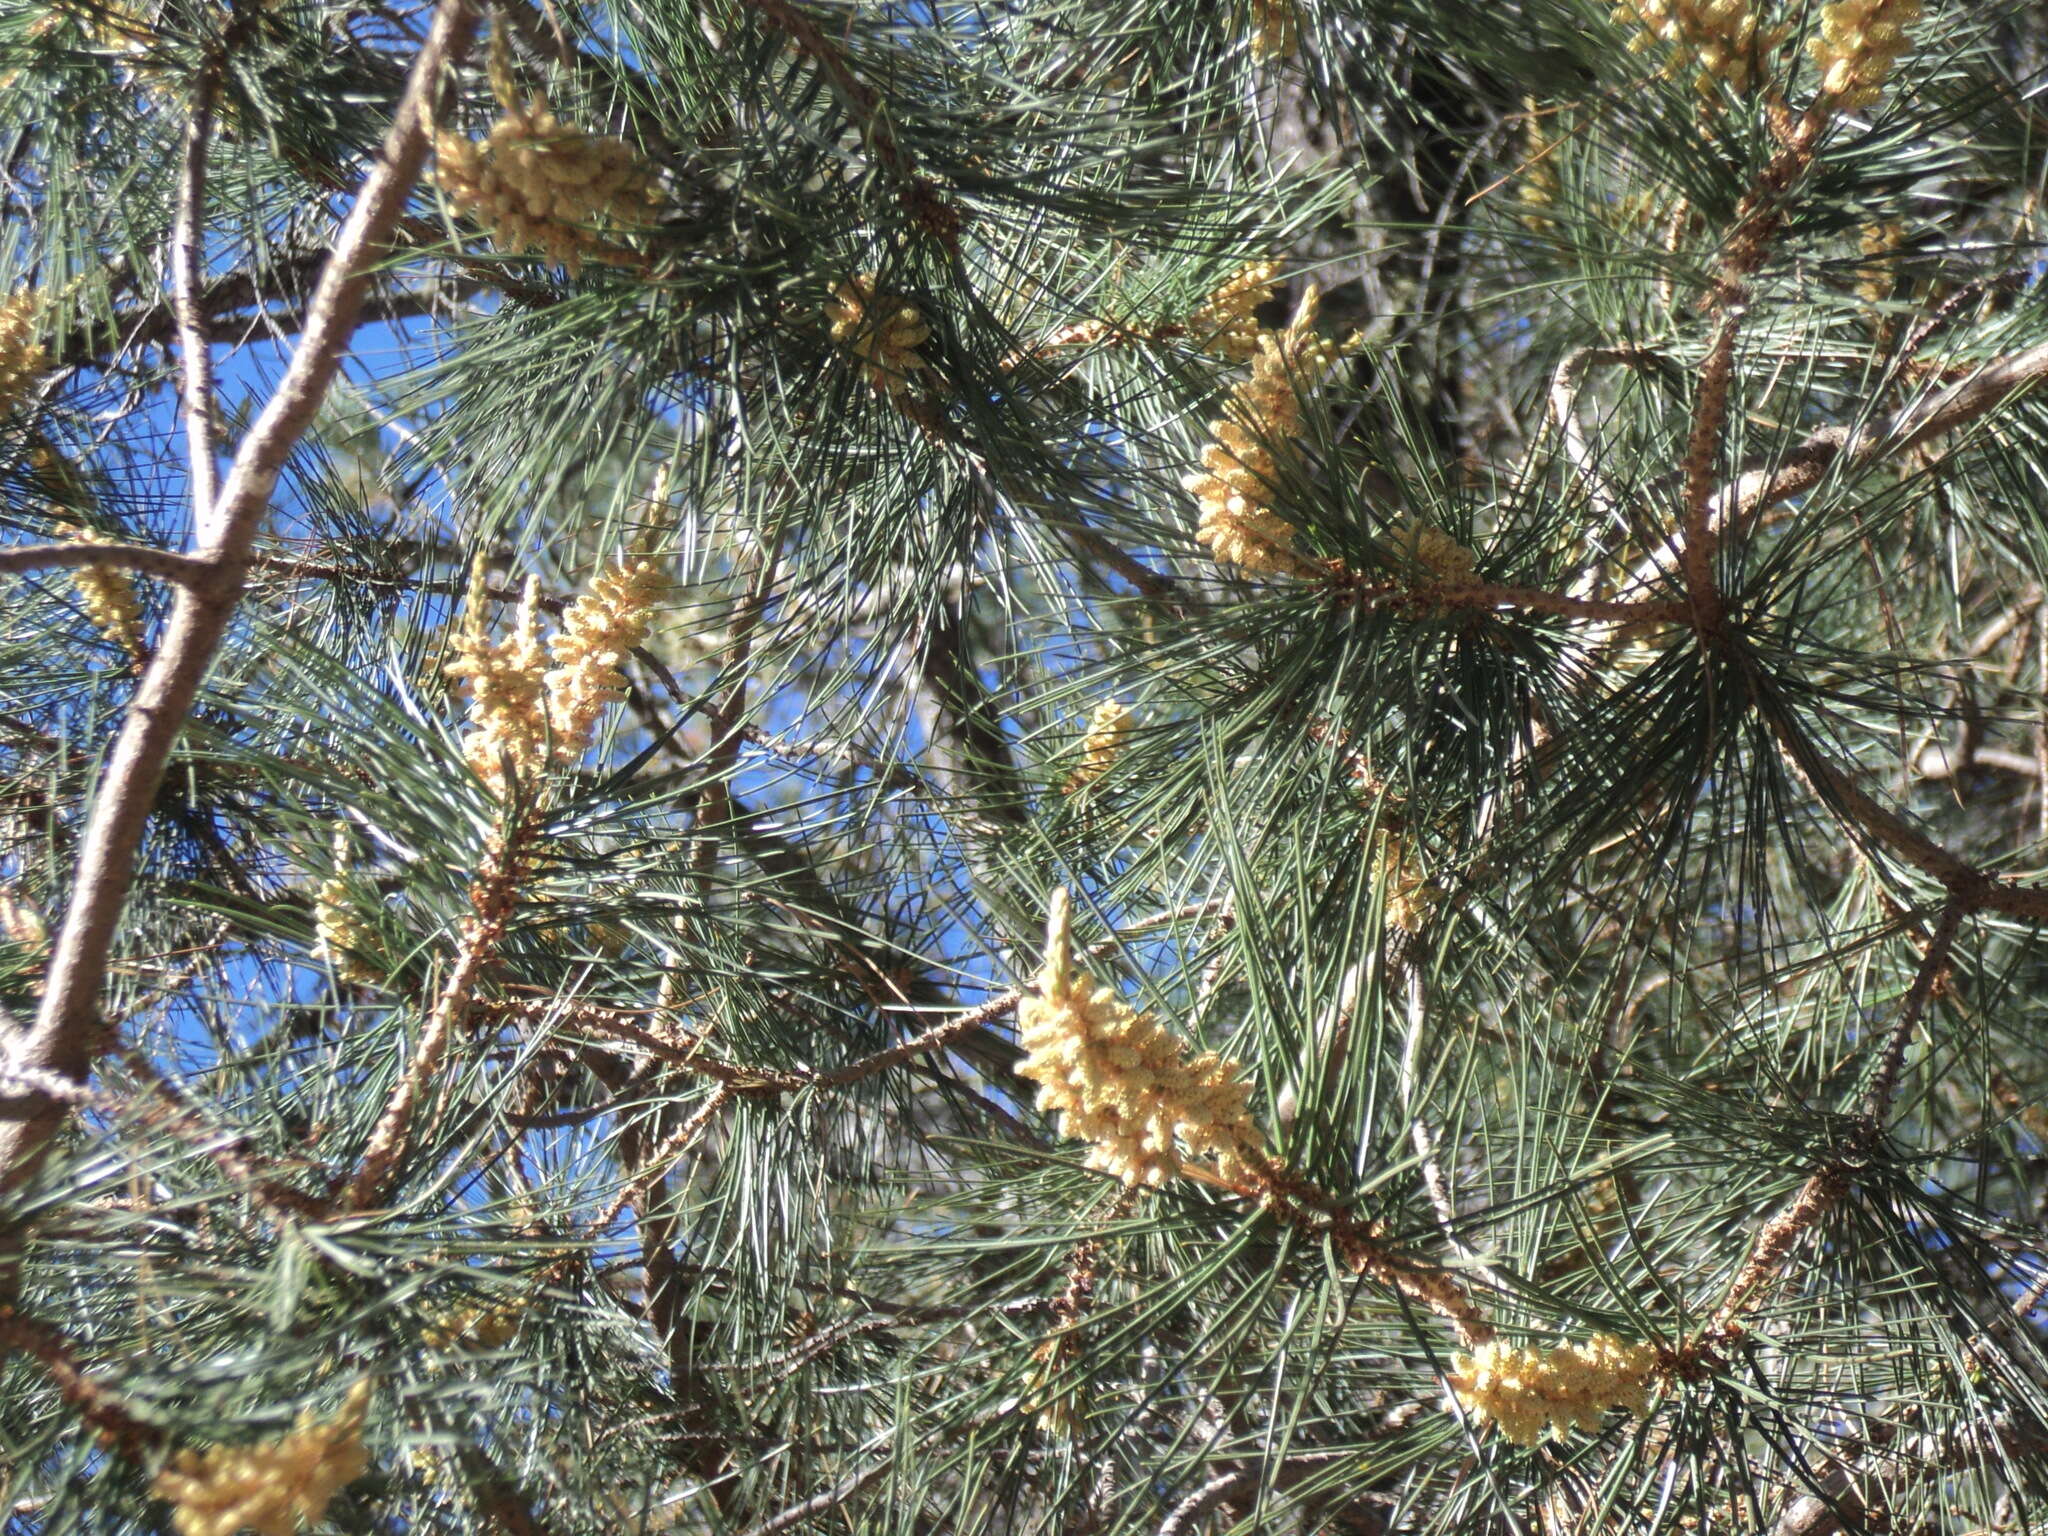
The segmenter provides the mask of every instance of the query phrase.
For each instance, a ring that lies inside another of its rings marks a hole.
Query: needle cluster
[[[360,1438],[371,1394],[367,1377],[352,1387],[337,1418],[315,1422],[309,1409],[300,1413],[291,1432],[276,1442],[181,1451],[155,1481],[152,1492],[173,1504],[172,1523],[179,1536],[233,1536],[246,1529],[264,1536],[293,1536],[300,1524],[319,1521],[335,1492],[367,1470],[368,1460]]]

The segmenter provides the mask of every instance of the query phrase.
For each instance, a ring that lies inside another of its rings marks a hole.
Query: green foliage
[[[567,125],[623,139],[660,180],[660,208],[572,274],[493,242],[423,180],[384,255],[344,373],[288,461],[230,633],[158,795],[104,1003],[105,1049],[47,1158],[0,1191],[0,1528],[9,1536],[172,1528],[151,1481],[180,1448],[274,1441],[369,1377],[368,1468],[326,1510],[337,1531],[749,1532],[1960,1532],[2039,1529],[2048,1483],[2044,870],[2048,857],[2048,407],[2041,402],[2039,4],[1929,3],[1876,104],[1831,111],[1808,48],[1824,7],[1774,3],[1787,36],[1742,95],[1592,0],[1293,0],[1295,52],[1258,57],[1264,5],[509,0],[437,94],[436,125],[481,140],[495,117],[485,40]],[[201,282],[229,451],[270,398],[338,221],[370,167],[434,7],[299,0],[67,0],[0,7],[1,295],[33,291],[50,371],[0,419],[0,514],[10,542],[192,543],[166,248],[192,106],[215,80]],[[1060,886],[1095,974],[1243,1069],[1288,1197],[1186,1177],[1134,1194],[1090,1171],[1018,1075],[1013,1016]],[[15,1071],[137,662],[95,628],[69,569],[12,573],[0,639],[0,1004],[0,1117],[45,1089]],[[670,580],[590,753],[500,802],[463,757],[465,706],[444,675],[473,558],[501,634],[529,576],[555,611],[636,550]],[[1312,280],[1345,356],[1262,484],[1303,571],[1250,577],[1206,556],[1185,489],[1244,370],[1187,328],[1208,294],[1267,255],[1288,273],[1259,321],[1281,327]],[[1358,1244],[1453,1283],[1507,1340],[1546,1348],[1608,1332],[1664,1351],[1650,1414],[1524,1449],[1458,1409],[1459,1334]],[[830,328],[827,303],[859,276],[931,330],[898,389]],[[1114,698],[1136,722],[1106,773],[1076,781],[1090,711]],[[410,1082],[396,1165],[361,1209],[345,1199]],[[168,645],[166,586],[138,576],[149,645]],[[1431,565],[1421,528],[1470,553],[1469,581]],[[340,884],[353,940],[320,952]]]

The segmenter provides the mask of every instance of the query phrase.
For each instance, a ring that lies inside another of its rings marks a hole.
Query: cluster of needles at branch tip
[[[590,590],[564,612],[560,631],[543,645],[539,635],[537,579],[528,579],[510,633],[494,641],[488,630],[485,562],[480,555],[473,568],[463,621],[450,640],[455,656],[444,669],[467,696],[470,727],[464,738],[465,758],[501,798],[507,786],[506,765],[522,781],[551,766],[572,767],[587,751],[606,707],[624,696],[624,657],[644,640],[653,607],[664,585],[654,560],[631,556],[594,577]]]
[[[367,1377],[352,1386],[336,1418],[316,1421],[309,1408],[298,1415],[293,1430],[275,1442],[180,1451],[155,1481],[152,1492],[173,1504],[172,1523],[179,1536],[233,1536],[246,1529],[264,1536],[293,1536],[301,1524],[319,1521],[336,1491],[368,1470],[368,1459],[361,1440],[371,1389]]]
[[[1567,1344],[1549,1349],[1518,1347],[1496,1338],[1454,1357],[1447,1381],[1459,1404],[1478,1424],[1494,1424],[1508,1441],[1531,1447],[1547,1433],[1561,1440],[1570,1428],[1596,1430],[1609,1410],[1623,1409],[1642,1417],[1648,1414],[1650,1390],[1658,1373],[1659,1357],[1655,1347],[1598,1333],[1584,1344]]]
[[[336,822],[332,839],[333,861],[329,875],[317,887],[314,900],[315,938],[312,956],[329,964],[339,980],[353,985],[374,982],[379,974],[362,958],[376,952],[376,931],[361,919],[346,873],[350,854],[346,823]]]
[[[33,290],[21,290],[0,303],[0,416],[6,416],[27,399],[47,371],[49,360],[47,351],[38,339],[36,320],[36,298]]]
[[[1822,9],[1819,29],[1807,46],[1822,74],[1821,92],[1835,104],[1853,110],[1871,107],[1881,98],[1883,86],[1897,61],[1912,44],[1904,29],[1921,18],[1922,0],[1836,0]]]
[[[481,142],[443,129],[435,132],[436,180],[457,212],[485,226],[497,248],[513,253],[537,252],[575,276],[585,260],[637,260],[597,232],[603,224],[625,233],[648,226],[662,199],[654,171],[623,139],[590,133],[559,121],[542,94],[521,94],[513,80],[502,33],[493,36],[489,72],[501,113]]]
[[[1139,1013],[1072,963],[1070,903],[1064,888],[1051,899],[1045,964],[1019,1010],[1019,1041],[1026,1053],[1018,1074],[1039,1085],[1038,1106],[1058,1113],[1061,1134],[1092,1144],[1085,1163],[1132,1185],[1158,1186],[1189,1168],[1183,1154],[1210,1161],[1221,1180],[1241,1187],[1257,1181],[1262,1138],[1247,1109],[1250,1087],[1237,1063],[1209,1051],[1191,1055],[1189,1045],[1147,1013]]]
[[[1310,283],[1287,329],[1258,332],[1250,376],[1233,388],[1222,417],[1209,423],[1213,441],[1202,453],[1203,473],[1186,477],[1182,484],[1201,504],[1196,536],[1218,563],[1235,565],[1248,574],[1310,574],[1315,568],[1293,551],[1293,528],[1270,504],[1280,472],[1275,449],[1304,435],[1303,391],[1312,388],[1342,355],[1342,348],[1313,329],[1321,293]]]
[[[140,601],[134,577],[112,565],[79,565],[72,575],[81,608],[100,634],[120,648],[133,661],[144,654]],[[87,544],[109,544],[116,541],[98,529],[84,528],[74,535],[75,542]]]
[[[1641,28],[1629,44],[1632,51],[1643,52],[1662,42],[1672,50],[1672,68],[1694,68],[1696,85],[1703,96],[1713,98],[1723,86],[1739,95],[1746,94],[1758,81],[1761,63],[1781,45],[1789,32],[1785,26],[1762,28],[1753,0],[1619,0],[1612,20]]]
[[[878,274],[868,271],[837,283],[824,308],[832,339],[850,350],[861,360],[862,373],[871,390],[899,404],[908,391],[910,374],[930,366],[916,349],[932,336],[920,310],[906,298],[881,292]]]
[[[1078,765],[1062,787],[1064,792],[1072,793],[1098,780],[1109,772],[1127,744],[1136,722],[1132,712],[1120,702],[1112,699],[1098,704],[1092,712],[1088,728],[1080,744]]]

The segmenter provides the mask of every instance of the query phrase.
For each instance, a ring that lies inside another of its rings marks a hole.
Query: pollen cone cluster
[[[906,299],[878,291],[878,274],[869,272],[839,282],[824,309],[832,338],[859,356],[868,385],[876,392],[898,402],[908,392],[909,374],[929,366],[916,349],[932,335],[919,310]]]
[[[545,657],[538,635],[538,581],[529,577],[510,635],[493,641],[486,626],[485,563],[480,555],[474,566],[462,625],[451,641],[455,656],[444,669],[467,697],[470,728],[464,737],[464,754],[473,769],[502,798],[508,786],[507,771],[522,781],[531,779],[545,764],[547,732],[544,680]]]
[[[461,1349],[499,1349],[517,1334],[524,1303],[515,1299],[496,1306],[459,1308],[440,1315],[423,1330],[422,1341],[432,1351],[447,1351]]]
[[[1273,452],[1279,444],[1303,435],[1302,391],[1313,386],[1336,360],[1341,349],[1313,330],[1320,292],[1311,284],[1286,331],[1258,333],[1250,377],[1234,388],[1223,417],[1209,424],[1215,440],[1203,453],[1204,473],[1184,478],[1183,485],[1201,504],[1196,536],[1218,562],[1235,565],[1250,574],[1306,574],[1314,568],[1292,551],[1293,529],[1269,504],[1280,471]]]
[[[1201,349],[1241,362],[1249,362],[1258,355],[1261,330],[1254,311],[1272,299],[1281,264],[1269,259],[1243,265],[1205,299],[1186,321],[1187,332]]]
[[[1045,965],[1019,1013],[1019,1042],[1027,1053],[1018,1071],[1039,1086],[1038,1107],[1058,1112],[1061,1134],[1091,1143],[1086,1165],[1112,1174],[1128,1185],[1159,1186],[1197,1160],[1211,1160],[1223,1180],[1243,1185],[1256,1179],[1261,1139],[1246,1107],[1250,1091],[1237,1063],[1207,1052],[1189,1056],[1187,1044],[1151,1017],[1131,1009],[1118,996],[1072,966],[1068,897],[1063,889],[1052,900]]]
[[[622,139],[589,133],[558,120],[543,97],[518,94],[502,46],[494,39],[491,77],[503,111],[482,142],[440,129],[435,135],[436,179],[457,211],[485,226],[497,248],[512,252],[534,251],[576,275],[586,257],[604,259],[625,254],[597,231],[601,224],[626,232],[646,226],[660,201],[654,170]]]
[[[589,747],[604,709],[624,695],[623,658],[643,640],[661,583],[654,561],[634,556],[598,574],[588,592],[566,610],[560,631],[543,646],[538,633],[538,581],[529,579],[510,635],[493,641],[486,626],[485,568],[481,556],[474,567],[463,623],[451,642],[456,656],[444,668],[467,696],[470,725],[463,747],[471,767],[502,797],[506,789],[505,764],[524,781],[552,766],[573,766]]]
[[[1672,48],[1675,64],[1695,66],[1697,86],[1704,95],[1712,96],[1723,83],[1739,95],[1748,92],[1760,77],[1762,64],[1787,36],[1786,27],[1761,28],[1755,0],[1621,0],[1612,14],[1616,23],[1634,23],[1641,28],[1630,49],[1643,53],[1660,41]]]
[[[1135,723],[1131,711],[1119,702],[1109,700],[1097,705],[1091,716],[1088,730],[1081,742],[1079,763],[1063,788],[1070,793],[1100,778],[1109,771],[1124,748]]]
[[[1554,227],[1554,222],[1545,211],[1557,203],[1562,193],[1562,184],[1556,161],[1557,141],[1536,98],[1527,95],[1523,99],[1524,114],[1523,167],[1520,180],[1523,225],[1533,233],[1546,233]]]
[[[545,676],[546,706],[557,759],[568,764],[583,756],[607,707],[623,699],[626,681],[622,666],[627,655],[645,639],[652,609],[664,586],[655,562],[646,558],[630,558],[597,574],[588,591],[565,611],[560,632],[550,639],[547,647],[556,664]]]
[[[1392,831],[1381,829],[1376,838],[1377,857],[1385,887],[1384,914],[1386,922],[1400,931],[1411,935],[1421,931],[1428,919],[1430,903],[1427,883],[1404,839]]]
[[[1474,553],[1440,530],[1413,520],[1393,531],[1394,540],[1404,556],[1418,566],[1435,585],[1446,587],[1470,586],[1475,579],[1476,559]]]
[[[1808,47],[1822,73],[1822,93],[1839,106],[1854,110],[1875,105],[1897,60],[1912,44],[1904,30],[1922,17],[1922,0],[1838,0],[1822,8],[1819,32],[1809,40]]]
[[[360,1439],[371,1392],[367,1378],[352,1387],[337,1418],[317,1423],[308,1411],[300,1414],[291,1433],[273,1443],[181,1451],[156,1479],[152,1492],[173,1504],[172,1524],[180,1536],[233,1536],[246,1529],[264,1536],[293,1536],[302,1523],[318,1522],[335,1492],[367,1470],[368,1460]]]
[[[48,353],[37,339],[35,294],[24,289],[0,303],[0,416],[10,413],[28,397],[48,369]]]
[[[1507,1439],[1524,1446],[1535,1445],[1546,1431],[1560,1440],[1569,1428],[1596,1429],[1610,1410],[1624,1409],[1640,1416],[1647,1413],[1649,1395],[1659,1362],[1653,1347],[1600,1333],[1583,1345],[1568,1344],[1549,1350],[1519,1347],[1497,1340],[1479,1345],[1472,1354],[1455,1355],[1448,1384],[1465,1411],[1479,1424],[1493,1423]]]
[[[1251,49],[1254,60],[1265,62],[1287,58],[1295,52],[1298,39],[1298,25],[1297,0],[1251,0]]]
[[[346,825],[337,822],[333,835],[334,868],[316,891],[314,905],[316,940],[312,950],[313,957],[328,962],[339,980],[359,984],[374,981],[378,973],[361,958],[376,951],[375,931],[358,916],[352,891],[344,875],[349,853]]]
[[[98,631],[119,646],[131,659],[143,655],[141,611],[134,578],[126,572],[107,565],[82,565],[74,569],[73,582],[82,609]],[[74,537],[78,543],[101,544],[115,542],[98,529],[81,529]]]

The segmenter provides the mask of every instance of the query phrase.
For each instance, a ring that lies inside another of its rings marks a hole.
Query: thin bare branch
[[[125,569],[185,584],[207,585],[215,578],[217,568],[205,558],[145,546],[122,544],[63,543],[16,546],[0,550],[0,575],[89,566]]]

